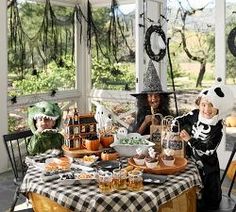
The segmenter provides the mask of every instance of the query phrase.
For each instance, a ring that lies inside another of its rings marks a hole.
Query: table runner
[[[114,191],[108,194],[104,194],[100,193],[97,184],[85,185],[63,185],[55,181],[47,182],[42,181],[41,177],[42,173],[36,168],[30,165],[29,167],[22,184],[20,190],[21,193],[34,192],[47,197],[61,205],[73,211],[84,211],[82,212],[91,211],[158,211],[159,206],[176,197],[185,191],[195,186],[201,188],[202,186],[201,180],[197,169],[195,165],[192,161],[189,161],[184,171],[177,173],[174,175],[169,175],[166,181],[162,184],[145,184],[143,190],[138,192],[131,192],[127,190],[119,191]]]

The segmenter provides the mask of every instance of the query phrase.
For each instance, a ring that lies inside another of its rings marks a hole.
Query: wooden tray
[[[137,168],[139,168],[143,170],[143,171],[147,173],[160,174],[164,174],[168,175],[169,174],[173,174],[180,171],[184,170],[187,164],[187,159],[183,158],[175,157],[175,161],[173,166],[165,166],[162,161],[163,160],[160,160],[158,165],[157,168],[153,169],[147,168],[145,165],[143,166],[136,165],[133,159],[134,158],[129,158],[128,161],[129,164]]]
[[[79,149],[69,150],[69,148],[64,145],[63,144],[62,149],[64,153],[64,155],[74,158],[83,157],[85,155],[89,155],[93,154],[98,155],[100,156],[101,152],[106,151],[104,150],[108,150],[111,148],[102,148],[102,146],[100,146],[99,150],[95,151],[90,151],[86,149]]]

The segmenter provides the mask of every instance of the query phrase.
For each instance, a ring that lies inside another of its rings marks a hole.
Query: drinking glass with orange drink
[[[125,170],[119,169],[114,169],[113,172],[113,188],[119,190],[126,189],[127,185],[127,172]]]
[[[143,181],[142,172],[138,170],[132,170],[134,171],[130,171],[128,174],[128,189],[132,191],[139,191],[143,189]]]
[[[101,169],[98,173],[98,183],[100,192],[105,193],[107,193],[112,192],[113,188],[112,190],[112,173],[108,171],[101,171]]]

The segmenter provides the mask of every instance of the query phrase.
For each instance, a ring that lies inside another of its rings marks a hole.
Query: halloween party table
[[[189,160],[186,168],[182,171],[168,176],[165,182],[160,184],[149,183],[145,183],[142,191],[135,192],[127,190],[114,191],[106,194],[100,193],[97,183],[86,185],[82,185],[78,184],[74,185],[63,185],[54,181],[44,182],[41,177],[42,173],[43,172],[31,165],[29,167],[26,174],[20,189],[20,191],[28,196],[31,200],[34,211],[84,211],[82,212],[91,211],[164,211],[167,207],[169,211],[196,211],[197,190],[201,188],[202,186],[201,180],[197,169],[194,163]]]

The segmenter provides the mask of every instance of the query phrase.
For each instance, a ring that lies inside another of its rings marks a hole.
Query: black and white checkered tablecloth
[[[196,167],[192,162],[189,162],[185,170],[175,175],[169,175],[167,180],[162,184],[145,184],[144,189],[138,192],[131,192],[127,190],[121,191],[114,191],[108,194],[103,194],[99,192],[97,184],[85,185],[65,185],[59,184],[54,181],[48,182],[43,182],[40,176],[43,173],[34,167],[30,166],[27,172],[20,190],[22,193],[33,192],[40,194],[47,197],[61,205],[73,211],[110,211],[157,211],[160,205],[163,204],[179,195],[190,188],[195,186],[200,187],[202,186],[200,177]]]

